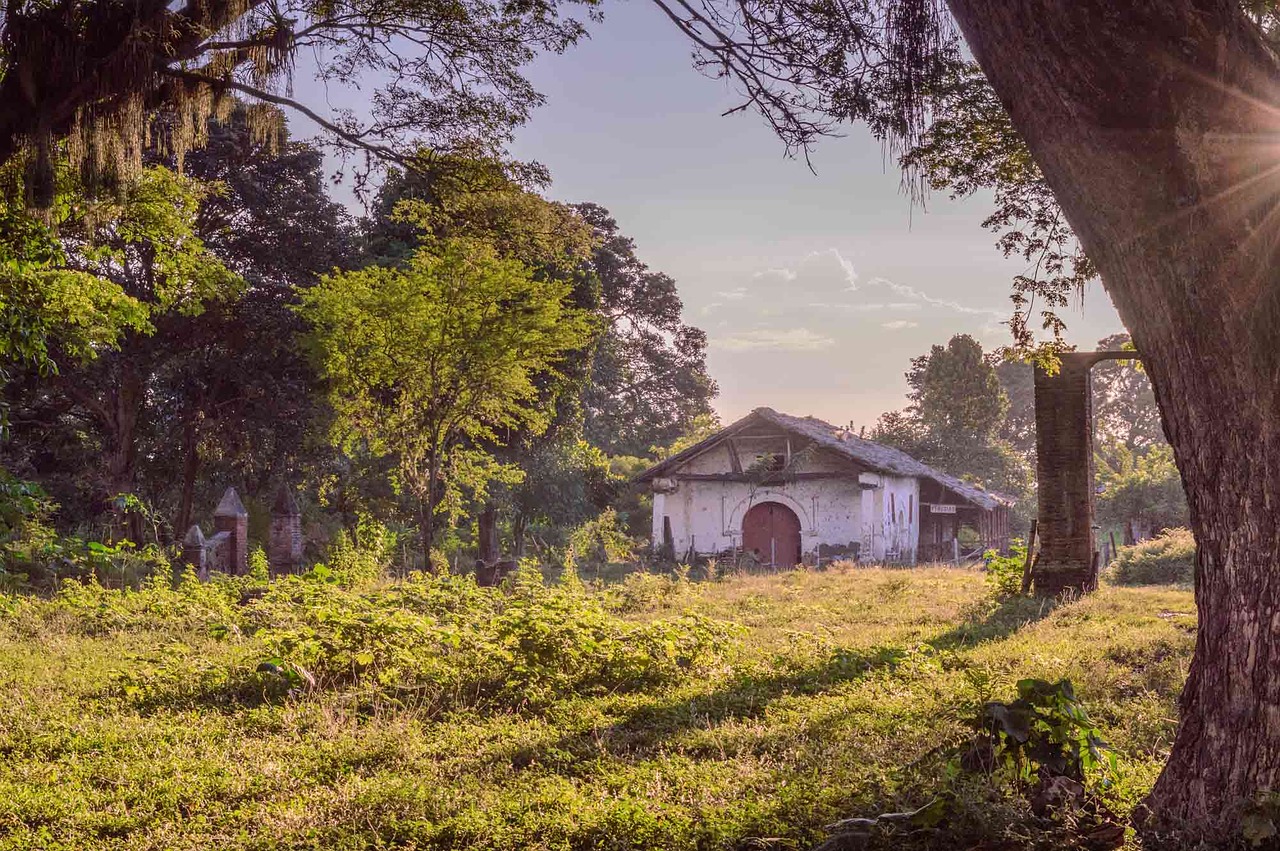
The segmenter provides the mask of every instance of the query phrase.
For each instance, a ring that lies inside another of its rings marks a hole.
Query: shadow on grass
[[[728,721],[760,717],[775,700],[789,697],[818,695],[842,684],[859,680],[879,671],[891,669],[908,656],[908,652],[902,648],[878,647],[863,651],[837,650],[819,664],[771,673],[740,673],[719,688],[705,694],[636,707],[615,723],[562,737],[556,741],[522,749],[502,756],[518,768],[551,762],[566,766],[604,750],[612,756],[634,755],[660,747],[668,738],[686,730],[703,729]]]
[[[954,650],[1008,637],[1022,628],[1045,618],[1060,604],[1057,600],[1028,597],[1011,597],[1000,601],[997,605],[977,617],[968,618],[945,632],[929,640],[925,643],[936,650]]]

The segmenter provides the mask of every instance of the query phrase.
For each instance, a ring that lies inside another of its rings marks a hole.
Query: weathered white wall
[[[897,559],[913,561],[919,522],[918,488],[916,479],[863,474],[863,484],[844,462],[819,453],[797,458],[791,471],[809,473],[845,473],[848,477],[813,479],[766,485],[744,482],[679,480],[681,474],[714,474],[732,471],[728,448],[718,447],[691,460],[663,483],[676,488],[666,493],[655,492],[653,506],[653,542],[656,549],[663,544],[663,516],[670,518],[677,557],[683,557],[691,548],[702,555],[720,552],[741,545],[743,516],[755,504],[774,501],[789,507],[800,519],[802,551],[807,561],[814,561],[822,545],[844,551],[859,543],[863,559],[882,561],[887,553],[897,551]],[[741,463],[748,468],[755,459],[757,446],[741,456]]]
[[[920,524],[919,479],[876,474],[862,474],[861,481],[868,488],[862,492],[862,516],[864,520],[861,532],[861,552],[865,560],[877,561],[890,560],[914,564]]]

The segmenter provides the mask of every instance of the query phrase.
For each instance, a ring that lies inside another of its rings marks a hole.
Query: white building
[[[837,559],[906,563],[953,559],[962,527],[971,527],[982,548],[1008,548],[1010,499],[937,471],[896,449],[870,441],[811,417],[798,418],[760,407],[718,433],[652,467],[638,478],[653,490],[653,545],[684,561],[695,555],[753,556],[758,562],[779,567]]]

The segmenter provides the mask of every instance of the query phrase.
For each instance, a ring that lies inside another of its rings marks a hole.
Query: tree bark
[[[526,552],[526,533],[528,522],[527,515],[522,511],[517,511],[512,521],[513,555],[513,559],[518,562],[524,559]]]
[[[491,502],[486,502],[477,518],[478,558],[487,565],[491,565],[498,561],[500,557],[498,537],[497,514],[497,506]]]
[[[184,458],[182,492],[178,521],[175,527],[175,533],[180,536],[185,535],[191,524],[194,510],[194,499],[195,483],[200,464],[198,440],[198,429],[195,416],[191,416],[184,424],[183,437],[183,448]]]
[[[1259,790],[1280,788],[1280,574],[1280,332],[1280,206],[1280,67],[1235,0],[948,0],[972,50],[1041,167],[1145,360],[1186,490],[1199,550],[1195,590],[1200,622],[1195,655],[1181,700],[1181,723],[1167,764],[1148,801],[1147,835],[1224,844],[1238,834],[1242,809]]]
[[[118,494],[132,494],[135,488],[137,460],[137,429],[141,415],[144,390],[144,382],[140,372],[124,359],[105,423],[108,444],[106,462],[106,500],[113,500]],[[123,530],[124,537],[138,545],[143,543],[142,519],[134,512],[111,507],[116,517],[117,527]]]

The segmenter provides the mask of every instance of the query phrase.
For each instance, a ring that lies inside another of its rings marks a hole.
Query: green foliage
[[[999,437],[1010,405],[996,370],[976,340],[967,335],[955,335],[946,346],[934,345],[929,353],[913,359],[907,375],[911,405],[907,410],[882,414],[870,435],[872,439],[898,448],[943,471],[1019,499],[1023,504],[1030,493],[1031,473],[1026,461],[1009,443]]]
[[[573,571],[583,566],[599,567],[605,564],[632,560],[636,543],[620,525],[618,516],[614,509],[608,508],[597,517],[577,527],[569,536],[563,559],[563,565],[566,570]]]
[[[622,581],[608,586],[603,593],[609,607],[613,611],[626,614],[653,611],[670,604],[685,586],[682,577],[651,573],[646,571],[635,571],[626,575]]]
[[[985,357],[981,344],[970,335],[954,335],[945,347],[934,345],[929,354],[915,357],[907,377],[913,411],[927,431],[950,436],[963,434],[986,439],[992,438],[1003,421],[1009,403],[994,369]]]
[[[518,481],[518,471],[492,457],[480,445],[499,443],[506,429],[544,430],[552,418],[534,378],[555,372],[566,352],[581,346],[593,330],[589,315],[568,305],[569,283],[536,279],[522,262],[499,258],[492,247],[470,240],[446,240],[431,252],[420,250],[402,269],[372,268],[327,276],[320,284],[300,294],[300,312],[312,328],[306,340],[318,368],[330,384],[329,400],[335,412],[333,438],[347,448],[361,447],[397,458],[398,484],[424,503],[423,547],[430,549],[432,517],[440,504],[459,507],[458,491],[465,489],[482,499],[491,480]]]
[[[1133,450],[1121,443],[1110,443],[1097,453],[1097,475],[1100,491],[1097,500],[1098,517],[1104,524],[1120,526],[1131,523],[1142,529],[1157,531],[1187,525],[1188,511],[1182,481],[1173,457],[1172,447],[1164,443],[1156,444],[1144,450]]]
[[[709,437],[719,431],[724,427],[718,415],[713,412],[707,412],[694,417],[686,430],[665,446],[653,445],[649,446],[649,452],[659,460],[665,459],[681,452]]]
[[[1045,358],[1064,345],[1061,312],[1097,273],[1077,241],[1047,183],[997,95],[976,63],[952,59],[945,81],[935,88],[931,126],[900,160],[903,166],[920,174],[931,190],[948,192],[954,200],[983,190],[994,194],[995,209],[982,226],[998,235],[997,246],[1005,256],[1024,260],[1029,270],[1013,278],[1011,330],[1014,338],[1012,349],[1028,359]],[[1050,332],[1048,341],[1037,340],[1037,329]]]
[[[1112,582],[1123,585],[1176,584],[1191,584],[1194,580],[1196,560],[1196,543],[1191,531],[1183,527],[1168,530],[1156,537],[1131,546],[1121,548],[1117,557],[1110,567],[1108,575]]]
[[[50,600],[23,597],[11,621],[23,631],[35,633],[53,627],[78,635],[103,636],[154,630],[167,631],[174,635],[208,632],[238,621],[238,602],[248,589],[256,587],[256,581],[248,577],[231,577],[217,573],[207,582],[200,582],[188,568],[173,582],[171,577],[157,571],[141,582],[138,588],[109,588],[93,580],[67,580]]]
[[[137,588],[151,576],[169,578],[169,561],[163,550],[155,543],[140,547],[128,539],[106,543],[60,534],[53,525],[53,518],[58,506],[37,485],[20,480],[0,469],[0,587],[10,591],[33,588],[44,591],[55,590],[63,579],[81,579],[116,588]],[[145,511],[146,507],[133,495],[118,495],[119,506]]]
[[[323,562],[314,566],[306,576],[312,579],[336,583],[346,587],[357,587],[376,580],[388,570],[394,557],[397,545],[397,536],[383,524],[366,516],[361,516],[353,530],[342,530],[332,542]]]
[[[718,389],[706,370],[706,335],[702,330],[685,324],[676,283],[670,276],[653,270],[639,259],[634,241],[623,234],[617,222],[605,208],[595,204],[579,204],[575,210],[591,228],[594,239],[592,267],[601,284],[600,312],[607,325],[593,352],[590,381],[584,389],[585,431],[588,440],[610,454],[641,455],[652,447],[666,447],[679,437],[701,430],[708,419],[715,420],[710,404]]]
[[[329,581],[314,581],[324,573],[318,567],[312,574],[277,581],[262,595],[239,610],[234,621],[215,630],[220,637],[241,636],[230,666],[214,668],[188,656],[168,657],[158,669],[126,684],[126,695],[145,702],[253,703],[327,692],[340,692],[367,709],[409,708],[428,717],[458,711],[536,711],[556,700],[654,687],[693,675],[718,659],[733,630],[727,625],[693,615],[635,625],[620,619],[577,582],[547,587],[536,572],[520,572],[506,594],[478,588],[468,578],[420,575],[396,586],[351,588]]]
[[[981,731],[990,737],[997,770],[1006,773],[1017,782],[1027,784],[1049,777],[1061,776],[1079,781],[1085,779],[1087,773],[1106,768],[1114,772],[1117,768],[1116,756],[1101,739],[1100,733],[1077,698],[1071,682],[1065,679],[1052,683],[1037,679],[1023,679],[1016,683],[1018,698],[1008,703],[992,701],[983,706],[980,722]]]
[[[341,851],[396,845],[434,851],[500,851],[520,847],[676,851],[757,846],[762,836],[780,847],[812,848],[827,836],[826,827],[849,816],[910,811],[941,798],[948,815],[931,833],[895,836],[879,848],[969,848],[1001,838],[1018,848],[1054,848],[1024,801],[980,778],[948,774],[947,751],[970,736],[971,705],[1009,691],[1018,679],[1071,680],[1088,699],[1089,715],[1124,759],[1124,773],[1097,793],[1123,818],[1151,787],[1174,731],[1177,697],[1194,644],[1194,604],[1187,590],[1105,587],[1093,596],[1044,612],[1027,600],[995,608],[974,571],[925,568],[912,571],[840,568],[690,584],[649,576],[625,594],[573,584],[545,586],[527,573],[503,589],[481,589],[464,577],[429,577],[350,588],[294,577],[265,586],[246,577],[148,584],[136,592],[72,583],[54,599],[0,596],[0,704],[7,720],[0,735],[0,791],[6,804],[0,849],[223,848],[292,851],[317,845]]]
[[[994,596],[999,599],[1015,596],[1020,594],[1027,553],[1025,542],[1015,538],[1011,543],[1008,555],[1002,556],[994,550],[988,550],[984,555],[986,581]]]

